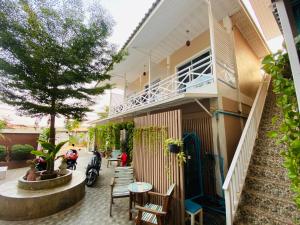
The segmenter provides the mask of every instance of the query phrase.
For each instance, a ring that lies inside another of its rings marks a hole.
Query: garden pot
[[[180,146],[179,146],[175,144],[169,144],[168,147],[170,152],[173,153],[179,153],[180,151]]]
[[[57,177],[57,173],[55,173],[55,172],[50,174],[48,173],[46,172],[48,171],[43,171],[41,174],[41,180],[44,180],[53,179]]]

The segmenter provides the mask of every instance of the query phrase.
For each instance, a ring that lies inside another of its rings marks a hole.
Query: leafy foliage
[[[179,148],[180,146],[180,151],[177,155],[177,157],[179,165],[181,165],[186,162],[185,152],[184,154],[183,149],[183,141],[181,139],[177,139],[169,138],[164,141],[164,148],[165,154],[167,154],[168,156],[169,152],[168,147],[170,144],[174,144],[178,146]]]
[[[111,78],[108,72],[112,69],[114,64],[122,59],[123,53],[116,54],[114,46],[110,45],[107,40],[111,33],[112,22],[100,5],[95,4],[87,11],[83,10],[83,0],[77,0],[46,0],[42,1],[34,0],[30,1],[24,0],[17,1],[13,0],[0,1],[0,100],[17,108],[19,113],[31,116],[50,116],[50,135],[49,142],[55,145],[55,117],[61,115],[71,119],[83,120],[86,112],[90,111],[89,105],[93,103],[92,96],[100,95],[107,89],[112,87],[107,81]]]
[[[39,141],[45,142],[49,141],[50,135],[50,129],[48,128],[44,128],[40,134],[39,139]]]
[[[6,152],[6,147],[4,145],[0,145],[0,161],[4,161],[5,160]]]
[[[31,156],[31,151],[34,149],[33,146],[27,144],[23,145],[17,144],[15,145],[13,145],[11,149],[11,158],[14,160],[25,160],[30,158]]]
[[[80,121],[77,119],[72,119],[74,120],[70,119],[67,119],[65,124],[65,128],[69,131],[67,132],[71,132],[75,129],[79,128],[80,126]]]
[[[127,122],[115,123],[110,123],[103,125],[99,125],[94,128],[95,130],[95,141],[98,148],[103,151],[110,150],[114,147],[116,149],[120,149],[121,147],[121,142],[120,131],[122,130],[126,130],[126,135],[125,139],[126,145],[126,152],[129,157],[129,163],[132,159],[133,139],[134,125],[135,124],[131,121]]]
[[[49,173],[53,173],[54,169],[54,161],[57,154],[63,146],[64,144],[68,142],[69,141],[60,142],[59,144],[55,145],[52,144],[52,143],[40,141],[40,143],[43,149],[43,151],[32,150],[31,153],[35,155],[40,157],[44,157],[47,162],[47,172]]]
[[[5,120],[0,120],[0,138],[4,139],[3,138],[5,137],[1,134],[1,131],[5,128],[7,124]]]
[[[121,60],[123,54],[115,54],[114,47],[108,44],[107,39],[111,32],[111,23],[105,15],[102,8],[98,8],[98,15],[96,10],[90,13],[90,17],[86,18],[81,5],[81,1],[65,1],[66,3],[58,7],[60,1],[55,1],[55,5],[50,3],[54,1],[21,1],[7,0],[0,3],[0,24],[1,28],[0,37],[0,46],[2,54],[0,54],[0,67],[1,79],[0,86],[1,100],[16,107],[25,114],[34,115],[60,115],[81,119],[89,109],[88,105],[93,102],[90,96],[101,94],[111,86],[107,84],[95,86],[86,86],[94,81],[104,81],[109,79],[108,71],[112,69],[113,63]]]
[[[276,102],[283,112],[283,118],[280,122],[280,126],[279,130],[269,132],[268,135],[273,138],[277,139],[279,144],[283,144],[284,148],[281,153],[285,160],[284,165],[288,171],[288,176],[292,182],[291,189],[296,193],[295,202],[300,209],[300,114],[297,102],[294,83],[292,79],[290,65],[287,53],[279,52],[275,54],[266,56],[263,61],[263,69],[272,76],[273,91],[277,97]],[[272,122],[274,123],[279,119],[275,116]]]
[[[100,119],[104,119],[108,117],[109,115],[109,106],[105,106],[103,111],[98,113],[98,114],[100,118]]]

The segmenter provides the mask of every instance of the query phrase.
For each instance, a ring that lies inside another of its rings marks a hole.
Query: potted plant
[[[43,149],[42,151],[33,150],[31,153],[39,157],[43,157],[46,160],[47,164],[47,169],[41,173],[41,179],[43,180],[56,178],[57,177],[57,173],[54,170],[54,163],[56,156],[56,155],[60,150],[64,144],[68,142],[69,141],[60,142],[59,144],[55,145],[52,144],[48,142],[42,141],[40,141],[40,143]]]
[[[165,149],[170,152],[176,154],[180,152],[183,145],[183,142],[181,141],[183,140],[170,138],[165,140]]]

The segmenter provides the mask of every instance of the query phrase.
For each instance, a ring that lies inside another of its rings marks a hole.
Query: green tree
[[[77,119],[67,119],[65,123],[65,127],[68,131],[69,133],[73,131],[75,129],[79,128],[80,126],[80,121]]]
[[[109,106],[106,105],[106,107],[105,105],[103,111],[98,113],[98,114],[100,118],[100,119],[104,119],[108,117],[109,115]]]
[[[0,120],[0,138],[3,139],[4,137],[1,133],[4,128],[5,128],[7,124],[5,120]]]
[[[0,100],[17,108],[20,114],[32,116],[50,115],[50,135],[49,142],[55,145],[55,119],[59,114],[69,118],[81,120],[89,110],[89,105],[93,103],[91,96],[102,94],[107,89],[111,88],[111,85],[105,82],[110,78],[108,72],[112,69],[114,64],[122,59],[123,53],[116,54],[113,46],[108,43],[107,39],[111,33],[112,22],[100,5],[94,5],[88,11],[83,10],[82,1],[78,0],[61,1],[55,0],[8,0],[0,2]],[[93,85],[98,80],[98,86]]]

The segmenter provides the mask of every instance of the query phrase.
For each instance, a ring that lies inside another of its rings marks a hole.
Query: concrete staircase
[[[282,167],[283,159],[280,154],[280,152],[285,146],[278,146],[275,142],[275,140],[268,137],[266,132],[273,130],[277,130],[279,126],[278,122],[272,125],[272,117],[276,115],[281,116],[280,110],[276,105],[276,96],[271,92],[272,88],[270,86],[260,125],[259,130],[251,160],[245,183],[242,193],[234,223],[236,225],[289,225],[300,224],[300,211],[293,202],[293,193],[291,192],[289,187],[290,183],[288,178],[286,169]]]

